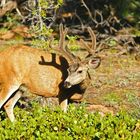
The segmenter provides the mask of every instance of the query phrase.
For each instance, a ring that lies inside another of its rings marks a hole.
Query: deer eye
[[[82,73],[82,70],[80,70],[76,73],[80,73],[78,74]]]

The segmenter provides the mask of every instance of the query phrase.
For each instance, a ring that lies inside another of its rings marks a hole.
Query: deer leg
[[[64,92],[60,94],[59,97],[59,104],[61,109],[65,112],[67,111],[68,99],[68,98],[65,93],[66,92]]]
[[[0,109],[4,104],[17,89],[18,91],[19,86],[17,85],[10,86],[6,85],[8,86],[2,85],[2,88],[0,92]]]
[[[74,94],[70,97],[70,100],[78,101],[77,100],[79,101],[82,100],[83,96],[83,94],[76,93]]]
[[[7,114],[9,119],[10,119],[10,120],[12,123],[15,119],[13,111],[13,109],[15,105],[19,99],[21,97],[22,93],[21,91],[17,91],[14,96],[9,99],[4,106],[4,108]]]
[[[61,108],[65,113],[67,111],[68,99],[64,99],[63,101],[61,100],[59,100],[59,103]]]

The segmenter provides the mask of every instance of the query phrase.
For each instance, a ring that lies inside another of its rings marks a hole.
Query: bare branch
[[[95,24],[97,24],[99,23],[95,20],[93,18],[89,8],[88,7],[84,1],[85,0],[81,0],[81,2],[86,9],[87,9],[89,16],[91,19]]]

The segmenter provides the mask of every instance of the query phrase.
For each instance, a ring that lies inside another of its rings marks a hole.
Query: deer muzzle
[[[66,88],[70,88],[72,86],[70,82],[66,81],[64,83],[64,87]]]

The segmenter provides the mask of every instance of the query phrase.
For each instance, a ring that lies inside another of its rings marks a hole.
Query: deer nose
[[[71,83],[67,81],[64,82],[64,87],[66,88],[70,88],[71,87]]]

